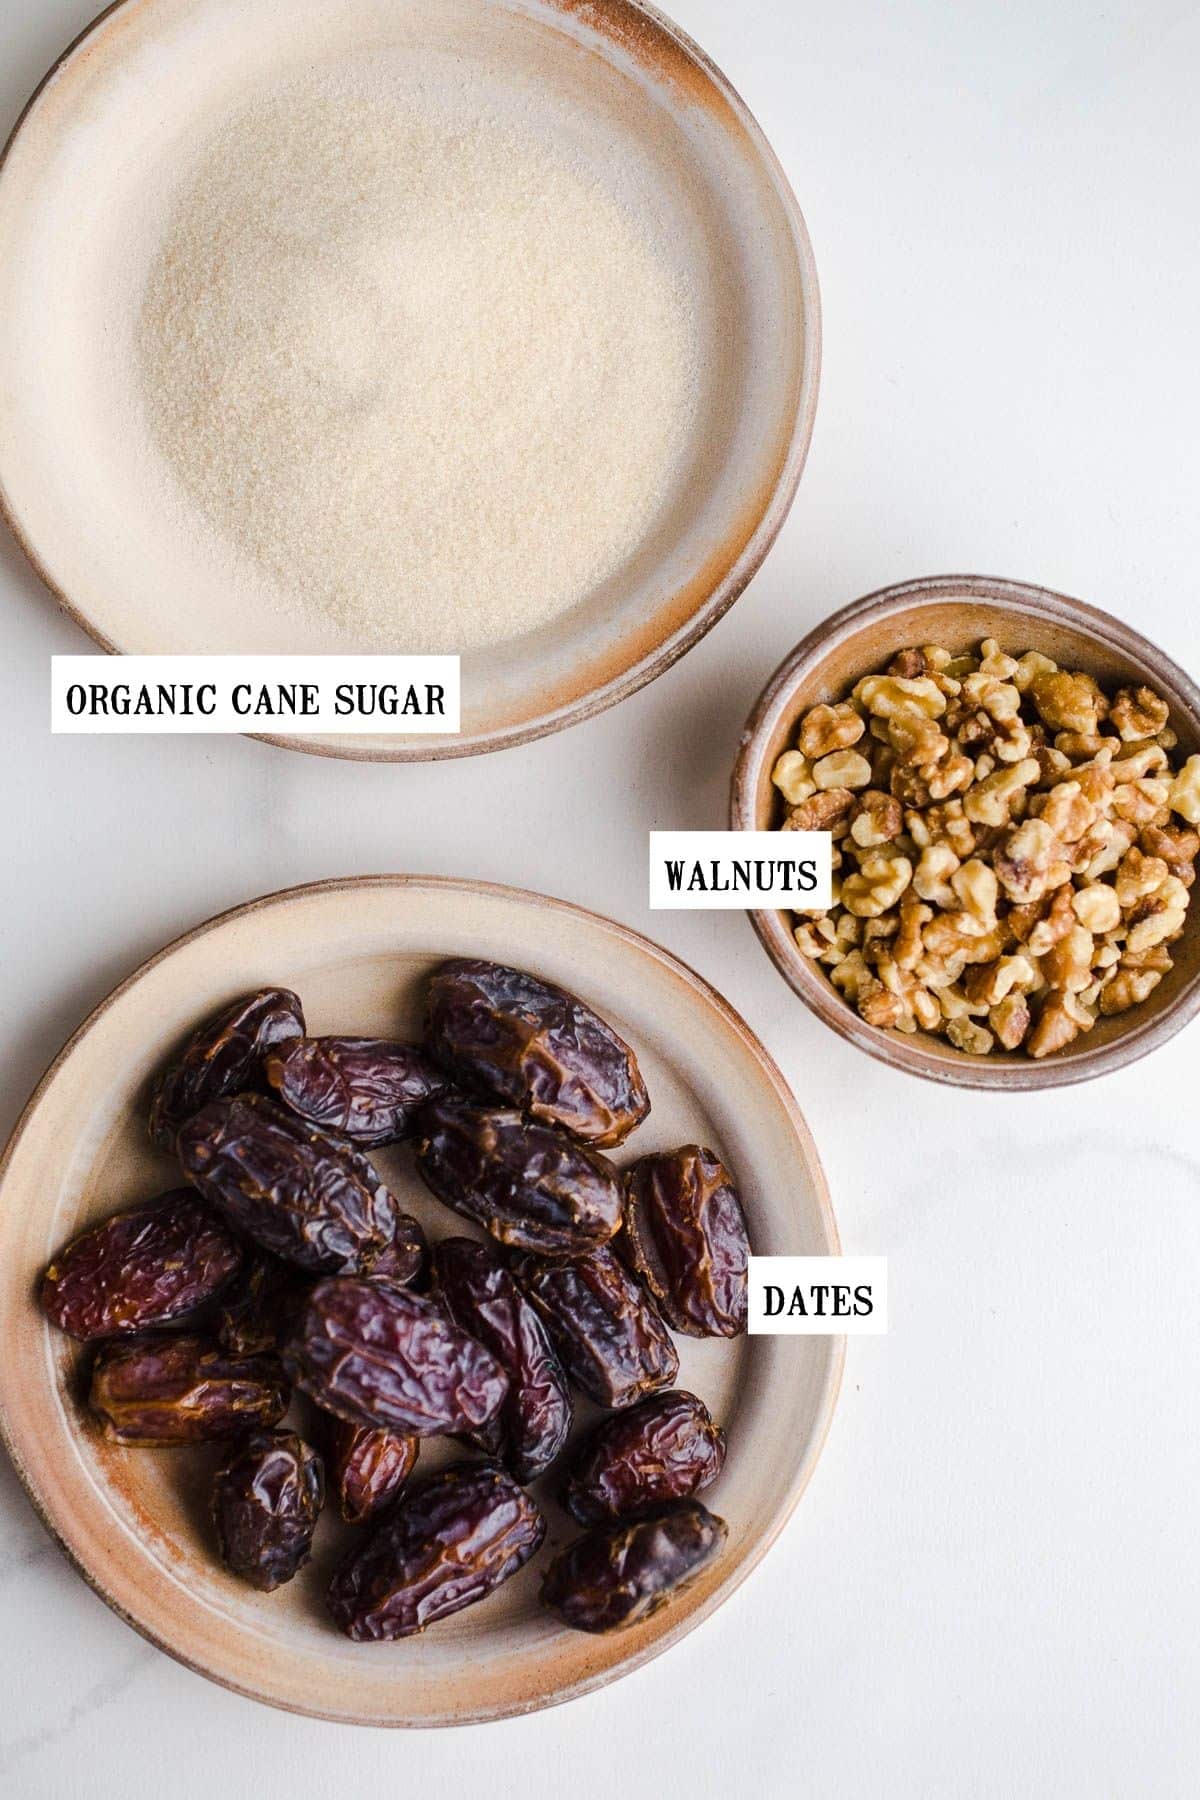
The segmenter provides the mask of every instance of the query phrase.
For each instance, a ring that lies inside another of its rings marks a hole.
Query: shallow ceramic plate
[[[7,1446],[42,1518],[84,1576],[114,1609],[165,1651],[227,1686],[280,1706],[336,1719],[386,1725],[456,1724],[518,1713],[571,1698],[638,1666],[679,1639],[731,1593],[779,1533],[813,1472],[834,1408],[844,1348],[837,1338],[680,1339],[680,1384],[699,1393],[729,1433],[728,1465],[705,1499],[730,1525],[726,1552],[682,1597],[636,1629],[604,1639],[567,1631],[537,1605],[546,1550],[488,1601],[401,1645],[352,1646],[324,1620],[321,1592],[350,1534],[326,1513],[312,1563],[287,1589],[260,1596],[216,1565],[205,1495],[216,1451],[125,1451],[100,1439],[80,1402],[80,1354],[41,1319],[35,1282],[53,1251],[90,1221],[173,1184],[173,1165],[146,1143],[147,1086],[157,1066],[198,1019],[243,989],[282,982],[300,992],[312,1031],[405,1035],[418,1031],[423,976],[443,955],[469,953],[524,965],[580,993],[636,1046],[654,1110],[616,1160],[687,1141],[708,1142],[739,1172],[754,1247],[760,1254],[837,1254],[837,1234],[817,1153],[792,1096],[761,1044],[716,992],[672,956],[625,928],[566,904],[515,890],[413,876],[326,882],[268,897],[230,912],[174,943],[129,978],[87,1021],[44,1078],[15,1133],[0,1172],[0,1415]],[[437,1237],[470,1229],[422,1189],[403,1148],[377,1153],[380,1168]],[[542,1483],[552,1549],[576,1532]],[[421,1450],[426,1473],[452,1452],[435,1441]]]
[[[820,310],[811,251],[797,204],[759,128],[718,70],[668,20],[629,0],[338,0],[238,0],[125,0],[95,23],[46,80],[11,142],[0,178],[0,500],[33,562],[66,607],[104,648],[131,653],[333,652],[406,647],[358,642],[349,628],[316,623],[189,505],[156,445],[138,390],[134,325],[171,203],[203,146],[231,115],[254,106],[299,69],[338,71],[365,56],[431,58],[483,70],[501,102],[513,84],[567,121],[572,145],[595,172],[636,180],[655,243],[694,297],[701,390],[688,448],[658,512],[622,565],[570,612],[501,646],[463,656],[463,734],[453,739],[372,736],[272,740],[331,754],[383,758],[446,756],[500,747],[569,724],[629,694],[690,648],[742,591],[778,532],[799,480],[816,408]]]

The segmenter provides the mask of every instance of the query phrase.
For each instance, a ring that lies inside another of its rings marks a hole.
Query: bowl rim
[[[74,1569],[113,1612],[150,1644],[193,1672],[236,1694],[286,1712],[337,1723],[392,1729],[428,1729],[480,1724],[548,1709],[593,1692],[641,1668],[669,1650],[721,1607],[762,1561],[793,1517],[823,1455],[839,1400],[846,1356],[846,1337],[831,1335],[817,1399],[813,1434],[780,1507],[763,1532],[705,1600],[616,1667],[601,1666],[566,1687],[529,1699],[429,1718],[355,1717],[261,1691],[194,1656],[126,1607],[97,1570],[87,1564],[56,1521],[21,1450],[2,1392],[0,1396],[0,1443],[43,1527]],[[275,890],[229,907],[183,932],[132,969],[90,1012],[55,1055],[20,1112],[0,1156],[0,1190],[28,1126],[62,1066],[102,1017],[154,967],[200,938],[258,912],[286,902],[370,888],[481,895],[565,913],[615,935],[681,977],[719,1015],[751,1053],[775,1093],[802,1148],[829,1254],[841,1255],[841,1243],[825,1171],[810,1127],[790,1085],[765,1045],[734,1006],[706,978],[670,950],[622,922],[569,901],[517,886],[461,877],[400,873],[378,873],[327,878]]]
[[[1200,735],[1200,687],[1172,658],[1130,624],[1091,604],[1050,589],[1002,577],[966,574],[920,577],[878,589],[846,605],[813,627],[785,658],[767,681],[742,731],[730,789],[730,824],[735,831],[755,829],[757,795],[764,778],[765,746],[792,703],[796,688],[817,658],[854,639],[866,625],[901,617],[915,606],[959,599],[988,602],[999,612],[1021,611],[1088,633],[1115,654],[1158,669],[1181,696],[1191,724]],[[865,1023],[797,950],[783,912],[759,910],[748,913],[756,934],[779,973],[810,1010],[843,1039],[895,1070],[944,1085],[984,1091],[1025,1092],[1079,1084],[1133,1064],[1164,1044],[1200,1014],[1200,968],[1166,1007],[1140,1022],[1131,1023],[1106,1044],[1062,1058],[1030,1059],[977,1057],[949,1048],[937,1057],[914,1040]]]
[[[717,624],[749,585],[774,544],[794,502],[812,440],[823,359],[821,301],[815,258],[805,219],[784,169],[750,107],[713,59],[675,22],[646,0],[604,0],[601,6],[585,0],[546,0],[550,8],[586,14],[598,30],[611,13],[628,33],[650,24],[707,80],[734,117],[778,200],[794,254],[798,278],[802,349],[799,385],[786,448],[766,504],[738,554],[678,629],[659,639],[596,688],[510,726],[499,726],[471,736],[411,740],[397,745],[347,733],[341,741],[275,733],[241,734],[272,746],[340,760],[399,763],[447,760],[516,747],[589,719],[624,700],[668,670]],[[0,151],[0,181],[19,137],[43,97],[113,17],[143,0],[111,0],[56,57],[25,103]],[[0,516],[31,568],[65,614],[106,654],[124,654],[57,583],[16,515],[0,474]],[[670,595],[657,610],[669,613]]]

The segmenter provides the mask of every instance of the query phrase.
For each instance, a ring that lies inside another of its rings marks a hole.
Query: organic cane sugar
[[[366,648],[468,652],[548,623],[589,597],[633,555],[682,479],[697,403],[697,322],[691,287],[630,179],[604,169],[570,121],[518,91],[500,98],[470,66],[451,62],[402,81],[390,69],[300,79],[226,120],[201,148],[173,198],[143,292],[135,339],[143,405],[161,455],[191,507],[258,570],[281,604],[318,617]]]

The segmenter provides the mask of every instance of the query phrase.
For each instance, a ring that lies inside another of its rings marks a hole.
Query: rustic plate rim
[[[1200,731],[1200,687],[1187,671],[1136,627],[1091,603],[1048,588],[1010,578],[977,574],[923,576],[880,588],[851,602],[818,622],[783,659],[764,686],[742,731],[730,786],[730,823],[734,829],[754,829],[762,749],[778,716],[785,707],[806,664],[869,621],[887,620],[928,602],[970,599],[994,604],[1000,611],[1023,609],[1084,632],[1135,662],[1159,666],[1186,701],[1191,720]],[[941,1085],[983,1092],[1024,1093],[1077,1085],[1134,1064],[1172,1039],[1200,1013],[1200,970],[1166,1007],[1122,1031],[1109,1042],[1067,1058],[1020,1062],[957,1054],[955,1060],[936,1058],[920,1046],[868,1025],[823,982],[817,979],[793,947],[777,910],[755,910],[747,915],[775,969],[810,1010],[844,1040],[892,1069]]]
[[[818,1390],[816,1427],[790,1489],[775,1518],[704,1604],[617,1667],[604,1668],[548,1695],[432,1719],[355,1717],[263,1693],[192,1656],[129,1611],[76,1551],[52,1517],[11,1428],[6,1399],[0,1382],[0,1441],[35,1512],[55,1545],[96,1595],[139,1636],[178,1663],[229,1692],[280,1711],[342,1725],[388,1729],[446,1729],[529,1715],[585,1696],[647,1665],[678,1643],[730,1598],[769,1552],[795,1512],[824,1452],[840,1394],[846,1354],[845,1337],[830,1337],[828,1362]],[[322,894],[378,888],[412,889],[482,895],[566,913],[609,932],[683,976],[704,1001],[714,1007],[750,1051],[773,1086],[804,1149],[829,1255],[841,1254],[840,1237],[822,1161],[807,1120],[775,1060],[736,1008],[693,966],[633,928],[577,903],[512,885],[452,876],[381,873],[327,878],[281,888],[227,908],[189,928],[141,962],[90,1010],[48,1065],[23,1106],[0,1155],[0,1192],[16,1151],[44,1097],[75,1048],[118,1001],[161,962],[212,932],[278,904]]]
[[[341,742],[277,733],[243,733],[254,741],[313,756],[374,763],[402,763],[449,760],[517,747],[587,720],[622,702],[666,672],[710,631],[742,595],[766,559],[791,511],[811,446],[820,387],[823,335],[819,279],[808,226],[786,172],[751,108],[714,60],[674,21],[647,0],[607,0],[610,5],[654,23],[707,78],[734,113],[779,201],[795,255],[799,283],[803,349],[799,389],[785,454],[763,510],[733,563],[696,607],[686,623],[591,692],[512,727],[498,727],[468,739],[460,736],[395,745],[357,741],[348,733]],[[61,610],[106,654],[124,654],[55,581],[20,523],[0,476],[0,517],[33,571]],[[56,57],[31,92],[0,151],[0,181],[19,135],[48,89],[114,15],[145,0],[110,0]],[[551,0],[569,11],[582,10],[578,0]]]

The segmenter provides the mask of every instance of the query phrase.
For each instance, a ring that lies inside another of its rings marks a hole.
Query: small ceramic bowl
[[[731,817],[734,829],[769,829],[778,821],[778,796],[770,778],[777,756],[793,744],[799,719],[815,703],[843,698],[858,679],[884,667],[900,649],[934,642],[959,655],[991,636],[1015,656],[1033,648],[1095,677],[1107,690],[1130,681],[1147,683],[1168,702],[1180,760],[1200,750],[1200,690],[1190,677],[1134,628],[1078,600],[1015,582],[980,576],[943,576],[903,583],[858,600],[812,630],[772,676],[745,726],[732,786]],[[840,1035],[894,1068],[952,1085],[1013,1091],[1074,1084],[1127,1065],[1163,1044],[1200,1011],[1200,905],[1192,905],[1184,935],[1171,947],[1175,965],[1143,1004],[1097,1024],[1058,1054],[1037,1062],[1021,1052],[973,1056],[928,1033],[907,1034],[868,1025],[794,943],[791,914],[764,910],[751,915],[757,933],[778,970],[804,1002]]]

